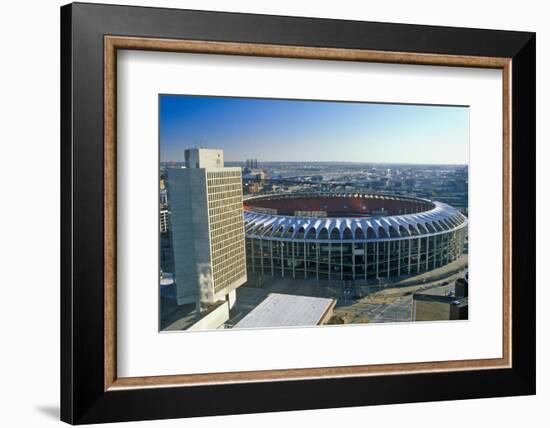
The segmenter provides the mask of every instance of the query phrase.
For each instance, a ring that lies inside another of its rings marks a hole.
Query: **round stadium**
[[[467,218],[455,208],[445,204],[414,197],[364,193],[292,193],[252,197],[244,200],[244,220],[248,269],[256,275],[325,280],[359,280],[368,281],[417,274],[443,266],[455,260],[462,254],[467,230]]]

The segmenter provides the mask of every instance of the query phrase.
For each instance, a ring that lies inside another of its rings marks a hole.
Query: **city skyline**
[[[159,101],[160,115],[161,162],[183,161],[183,150],[187,147],[204,147],[225,150],[227,162],[238,162],[251,157],[263,162],[334,162],[415,164],[426,165],[434,164],[463,165],[468,164],[469,146],[469,108],[462,106],[437,106],[396,104],[244,98],[174,95],[161,95]],[[349,159],[349,153],[353,153],[354,160]]]

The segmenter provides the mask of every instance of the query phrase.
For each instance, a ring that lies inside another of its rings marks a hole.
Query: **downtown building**
[[[226,300],[231,308],[235,301],[236,289],[247,281],[243,211],[242,176],[240,167],[224,167],[223,150],[201,149],[185,149],[185,168],[173,168],[168,170],[169,193],[176,290],[177,305],[196,303],[197,309]]]

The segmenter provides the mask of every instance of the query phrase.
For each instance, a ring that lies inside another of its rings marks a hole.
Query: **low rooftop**
[[[313,326],[321,324],[326,321],[327,316],[334,306],[336,301],[330,298],[324,298],[271,293],[255,308],[233,327],[236,328],[258,328],[298,326]]]

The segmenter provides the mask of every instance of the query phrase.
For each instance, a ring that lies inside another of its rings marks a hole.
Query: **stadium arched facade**
[[[244,201],[244,211],[247,263],[250,272],[259,275],[324,280],[350,279],[366,281],[415,274],[438,268],[454,261],[462,254],[467,230],[467,218],[456,209],[446,204],[413,197],[378,194],[320,193],[296,193],[262,196],[249,198]]]

